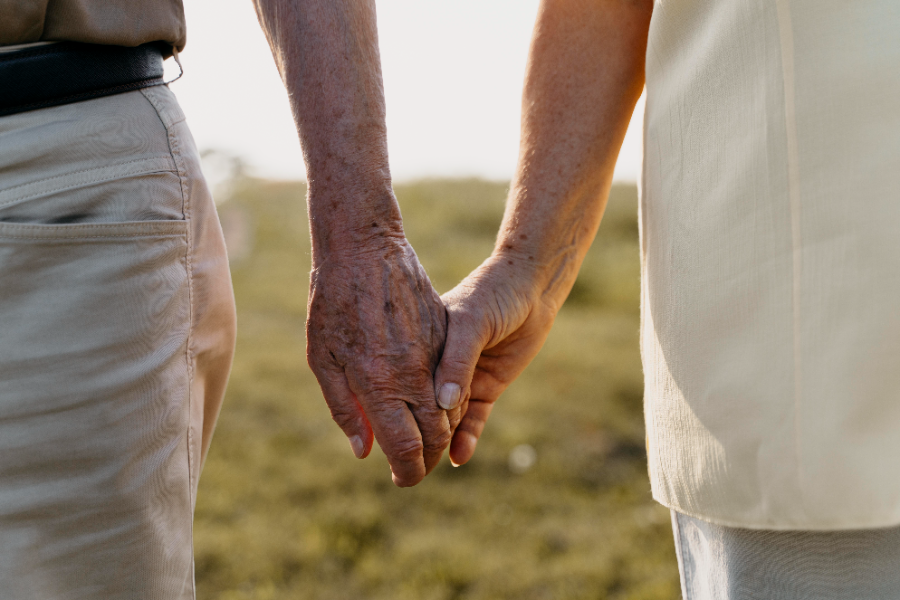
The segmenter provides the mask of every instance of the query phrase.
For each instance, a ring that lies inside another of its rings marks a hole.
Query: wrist
[[[375,184],[355,185],[345,184],[309,186],[308,205],[312,245],[313,262],[334,258],[342,259],[373,252],[381,252],[406,242],[400,211],[389,182]]]
[[[582,258],[572,246],[553,248],[530,247],[526,244],[517,244],[506,241],[501,236],[491,258],[503,266],[513,279],[521,283],[521,288],[557,311],[565,301],[577,277]]]

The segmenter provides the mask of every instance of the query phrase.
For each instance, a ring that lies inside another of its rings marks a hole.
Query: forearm
[[[280,73],[288,92],[306,163],[314,264],[333,255],[378,246],[386,238],[402,236],[400,213],[392,192],[387,152],[384,99],[378,48],[374,0],[254,0],[259,20],[269,42]]]
[[[532,279],[545,299],[555,306],[561,305],[573,284],[582,261],[596,233],[604,209],[617,156],[632,113],[644,84],[644,62],[652,1],[619,0],[544,0],[541,5],[532,42],[524,90],[520,156],[495,253],[531,272]]]
[[[400,486],[415,485],[437,464],[460,417],[460,410],[448,413],[437,406],[432,375],[444,343],[447,319],[445,308],[403,234],[400,213],[391,186],[386,143],[385,108],[377,40],[374,0],[254,0],[259,18],[288,92],[307,166],[309,211],[312,239],[312,267],[307,317],[307,358],[335,421],[347,436],[356,457],[365,458],[376,438],[390,463],[394,482]]]

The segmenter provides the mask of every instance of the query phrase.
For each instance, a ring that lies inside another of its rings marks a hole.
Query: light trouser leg
[[[234,307],[221,233],[195,150],[174,96],[164,86],[0,118],[0,597],[12,600],[179,600],[193,598],[192,517],[200,465],[222,398],[234,344]]]
[[[782,531],[745,529],[722,526],[672,511],[673,528],[684,600],[900,600],[900,527],[878,529],[835,531]]]

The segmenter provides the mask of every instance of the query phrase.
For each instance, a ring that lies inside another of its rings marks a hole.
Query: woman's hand
[[[527,257],[517,258],[495,254],[452,290],[442,297],[447,308],[448,322],[447,340],[435,378],[435,387],[441,407],[459,410],[464,415],[454,433],[450,449],[451,461],[456,465],[464,464],[471,458],[494,403],[537,354],[547,338],[558,308],[542,291],[543,287],[535,284],[535,269]]]
[[[653,1],[610,0],[583,2],[541,0],[532,40],[523,94],[520,155],[494,255],[444,298],[448,314],[448,338],[436,378],[439,402],[445,409],[461,399],[465,415],[453,437],[449,454],[455,464],[470,460],[493,403],[534,358],[546,339],[557,311],[567,296],[598,227],[608,195],[618,151],[643,84],[646,46]]]

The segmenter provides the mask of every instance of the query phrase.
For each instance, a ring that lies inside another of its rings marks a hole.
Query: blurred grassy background
[[[680,597],[668,511],[651,501],[646,473],[641,409],[642,381],[638,349],[639,267],[635,187],[615,186],[597,241],[542,353],[497,404],[473,461],[455,470],[446,459],[420,486],[403,490],[393,487],[385,457],[376,449],[366,461],[355,460],[344,437],[333,423],[304,357],[304,324],[310,251],[301,184],[241,178],[219,208],[229,242],[239,317],[238,347],[230,386],[200,486],[194,531],[199,599],[371,599],[410,600],[579,599],[675,600]],[[396,186],[408,236],[440,293],[448,290],[488,255],[502,214],[506,184],[476,180],[427,180]]]

